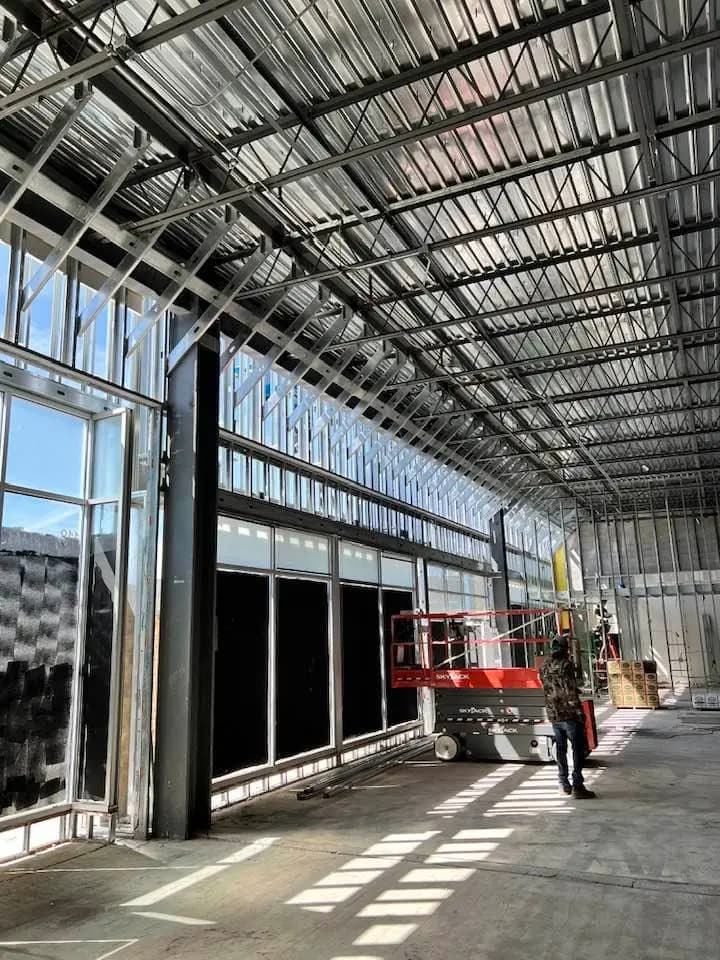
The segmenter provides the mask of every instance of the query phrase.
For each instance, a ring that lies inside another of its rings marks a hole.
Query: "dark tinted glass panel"
[[[328,596],[326,583],[281,578],[276,581],[277,599],[277,703],[276,725],[278,758],[284,758],[327,745],[330,741],[329,654],[328,635]]]
[[[240,769],[265,763],[268,759],[268,653],[269,577],[219,571],[217,578],[217,648],[215,660],[213,759],[213,776],[220,776]]]
[[[106,783],[110,705],[112,653],[118,519],[119,511],[117,504],[102,504],[92,508],[89,553],[89,573],[87,618],[83,675],[82,720],[80,747],[79,798],[89,800],[104,800],[106,791]]]
[[[71,693],[77,629],[78,579],[78,531],[81,526],[81,510],[76,506],[6,493],[4,501],[0,554],[0,815],[64,800],[67,780],[67,748],[70,720]]]
[[[418,718],[418,698],[416,689],[393,689],[391,685],[391,644],[392,640],[391,627],[391,616],[403,612],[413,612],[413,596],[411,591],[383,590],[382,594],[383,604],[386,689],[388,726],[392,726]],[[410,662],[413,651],[408,647],[407,654],[407,662]],[[402,639],[413,634],[402,633]]]
[[[343,694],[342,713],[344,739],[380,730],[382,726],[380,643],[378,589],[343,584],[341,588],[342,608],[341,614],[343,667],[342,686]]]

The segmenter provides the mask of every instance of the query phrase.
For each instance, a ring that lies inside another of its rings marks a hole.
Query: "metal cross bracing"
[[[214,227],[223,198],[239,201],[239,224],[204,262],[216,290],[230,285],[239,248],[245,261],[265,233],[279,255],[275,267],[249,280],[230,314],[262,317],[280,289],[288,291],[265,330],[274,361],[306,377],[315,369],[325,389],[350,401],[357,422],[404,425],[400,433],[419,444],[432,437],[435,452],[462,450],[456,465],[477,470],[470,439],[485,422],[484,440],[498,434],[518,461],[528,456],[533,479],[520,481],[505,461],[486,463],[500,484],[531,491],[537,469],[563,466],[552,446],[570,447],[592,465],[599,435],[626,420],[662,424],[681,380],[687,383],[679,408],[695,420],[715,402],[712,381],[718,290],[716,182],[717,155],[712,124],[719,115],[714,73],[705,69],[717,47],[711,5],[670,17],[663,5],[634,7],[630,17],[645,30],[643,50],[618,49],[618,8],[592,2],[533,21],[480,2],[473,16],[454,5],[427,5],[412,24],[383,0],[370,4],[381,30],[360,30],[359,13],[335,2],[293,23],[275,3],[257,1],[246,18],[241,10],[161,46],[177,95],[161,82],[150,92],[152,50],[126,59],[127,44],[96,80],[98,88],[159,142],[116,199],[127,223],[142,224],[186,262]],[[83,30],[59,15],[33,26],[53,33],[60,61],[75,65],[107,45],[114,12],[131,38],[155,30],[172,35],[173,5],[166,3],[161,23],[152,21],[153,4],[125,0],[96,19],[102,4],[75,3]],[[296,325],[322,284],[363,321],[347,325],[322,358],[308,359],[332,322],[314,314],[299,331]],[[208,74],[191,89],[175,45],[206,57],[209,39],[240,52],[242,56],[229,55],[223,76],[207,55]],[[654,98],[640,119],[623,97],[622,77],[651,76]],[[190,164],[198,170],[198,186],[170,208],[170,174]],[[593,429],[590,447],[566,415],[568,398]],[[340,36],[364,80],[352,83],[350,61],[325,56]],[[386,37],[398,38],[400,50],[376,78]],[[15,92],[50,78],[32,73],[43,51],[39,49]],[[28,36],[15,43],[11,67],[34,51]],[[234,130],[223,132],[218,101],[237,115]],[[650,149],[657,149],[662,177],[648,178]],[[667,224],[656,213],[661,189],[669,191]],[[290,331],[285,352],[273,330]],[[53,9],[40,1],[17,7]],[[372,376],[367,373],[374,354],[380,358]],[[23,106],[10,123],[32,112]],[[217,3],[218,18],[232,5]]]

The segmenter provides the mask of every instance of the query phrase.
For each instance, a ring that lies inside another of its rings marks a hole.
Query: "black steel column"
[[[508,576],[505,529],[505,512],[501,509],[490,519],[491,558],[493,571],[492,588],[492,605],[494,610],[510,610],[510,592]]]
[[[508,611],[511,607],[509,581],[508,577],[505,526],[505,512],[501,509],[490,519],[490,531],[491,559],[493,572],[491,597],[493,610]],[[498,617],[496,624],[499,634],[506,635],[510,627],[509,617]],[[513,664],[515,659],[511,651],[511,657]],[[506,644],[503,650],[508,649]]]
[[[212,718],[218,470],[219,345],[216,337],[208,334],[184,356],[168,377],[168,487],[165,498],[163,562],[158,679],[157,737],[155,747],[154,812],[153,831],[158,836],[182,839],[209,828],[212,749]],[[190,321],[174,320],[171,329],[171,346],[178,342],[190,325]]]

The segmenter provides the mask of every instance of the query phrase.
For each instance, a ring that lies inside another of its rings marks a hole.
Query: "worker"
[[[559,779],[562,792],[577,799],[592,799],[597,795],[585,787],[582,769],[587,752],[587,744],[585,732],[585,721],[575,669],[570,658],[569,638],[560,635],[552,640],[550,656],[540,670],[548,717],[553,726]],[[568,740],[572,746],[573,760],[572,784],[570,778],[568,763]]]

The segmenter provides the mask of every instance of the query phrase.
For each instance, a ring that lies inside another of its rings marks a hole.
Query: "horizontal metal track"
[[[322,482],[330,484],[342,492],[365,499],[391,510],[400,512],[410,517],[426,522],[442,526],[454,532],[489,543],[489,535],[394,498],[332,472],[226,430],[220,430],[221,445],[233,448],[278,467],[292,470],[300,475]]]

